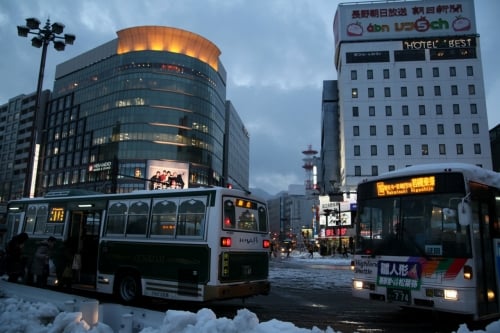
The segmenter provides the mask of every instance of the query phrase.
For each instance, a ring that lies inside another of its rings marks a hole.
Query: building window
[[[376,126],[374,125],[370,125],[370,136],[376,136]]]
[[[422,86],[418,86],[417,88],[417,92],[418,96],[424,96],[424,87]]]
[[[422,144],[421,147],[421,151],[423,156],[424,156],[428,155],[429,151],[428,150],[428,145],[426,144]]]
[[[427,129],[426,124],[421,124],[420,127],[420,134],[423,135],[427,135]]]
[[[467,66],[466,68],[467,76],[472,76],[474,75],[473,70],[473,66]]]
[[[375,116],[375,106],[369,106],[369,116],[371,117]]]
[[[481,145],[479,144],[474,144],[474,153],[477,154],[481,154]]]
[[[355,117],[359,117],[359,108],[357,106],[353,106],[352,111],[352,116]]]
[[[458,95],[458,86],[456,85],[452,85],[451,88],[451,94],[454,95]]]
[[[438,135],[444,135],[444,125],[442,124],[437,124],[437,131]]]
[[[455,124],[454,126],[455,130],[455,134],[461,134],[461,124]]]
[[[441,104],[437,104],[435,107],[436,113],[436,115],[442,115],[443,113],[442,109],[442,105]]]
[[[405,155],[411,155],[411,145],[404,145]]]
[[[406,78],[406,70],[403,68],[402,68],[399,70],[400,74],[400,78]]]
[[[371,152],[371,156],[376,156],[377,154],[377,145],[371,145],[370,150]]]
[[[372,176],[377,176],[378,174],[378,166],[374,165],[371,167],[372,171]]]
[[[423,73],[422,68],[416,68],[416,77],[418,78],[422,78],[423,74],[421,73]]]
[[[394,171],[395,169],[395,165],[389,165],[388,168],[389,173],[390,171]]]
[[[388,79],[390,78],[389,69],[383,69],[383,77],[384,79]]]
[[[449,68],[449,73],[450,77],[455,77],[456,75],[456,68],[453,66]]]
[[[472,123],[472,133],[475,134],[479,134],[479,124],[477,123]]]
[[[460,109],[459,104],[453,104],[453,114],[460,114]]]
[[[387,124],[386,129],[387,136],[392,136],[393,134],[393,127],[392,125],[388,125]]]
[[[434,86],[434,95],[437,96],[441,96],[441,91],[440,86]]]
[[[387,148],[387,153],[389,156],[393,156],[394,154],[394,145],[388,145]]]
[[[360,146],[358,145],[354,145],[354,156],[360,156]]]
[[[359,136],[359,126],[353,126],[353,136]]]
[[[401,97],[407,97],[407,87],[403,87],[405,86],[401,87]]]
[[[446,148],[445,144],[439,144],[439,154],[441,155],[445,155],[446,153]]]
[[[357,71],[355,70],[351,70],[351,80],[357,80]]]
[[[374,96],[374,88],[368,88],[368,97],[373,98]]]
[[[471,114],[477,114],[477,105],[475,104],[470,104],[470,110]]]
[[[434,67],[432,68],[433,76],[434,77],[439,77],[439,69],[438,67]]]
[[[463,155],[463,145],[461,144],[456,144],[456,151],[457,155]]]
[[[354,172],[355,176],[361,176],[361,166],[355,166],[354,168]]]
[[[385,87],[384,90],[384,96],[387,97],[391,97],[391,94],[390,87]]]
[[[373,70],[369,69],[367,71],[367,79],[371,80],[372,78],[373,80]]]
[[[351,92],[352,98],[358,98],[358,89],[356,88],[352,88],[352,94]]]
[[[425,115],[426,111],[425,113],[425,105],[419,105],[419,115],[421,116]]]
[[[408,125],[403,125],[403,131],[404,135],[410,135],[410,126]]]
[[[468,89],[469,95],[475,95],[475,85],[471,84],[472,85],[468,85]]]
[[[385,112],[386,116],[390,117],[391,115],[392,117],[392,107],[390,106],[385,106]]]
[[[402,105],[402,115],[404,116],[408,116],[409,114],[409,109],[408,105]]]

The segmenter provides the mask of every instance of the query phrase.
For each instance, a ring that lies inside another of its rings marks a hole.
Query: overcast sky
[[[45,72],[44,89],[52,89],[56,65],[117,37],[116,31],[134,26],[149,25],[169,26],[190,31],[209,39],[221,50],[220,59],[227,71],[227,99],[232,101],[250,134],[250,187],[260,188],[273,195],[287,189],[289,184],[303,184],[305,180],[302,151],[310,145],[320,151],[321,105],[322,81],[337,79],[333,62],[334,46],[332,23],[338,3],[347,1],[325,0],[151,0],[136,1],[120,0],[92,0],[78,1],[56,0],[0,0],[0,35],[1,55],[0,106],[16,95],[32,93],[36,90],[41,50],[32,47],[29,39],[18,37],[16,25],[25,25],[25,18],[37,16],[43,23],[48,19],[66,24],[65,32],[77,35],[75,43],[62,52],[49,48]],[[500,122],[500,113],[497,106],[500,99],[500,68],[495,51],[500,44],[499,30],[500,0],[475,0],[476,19],[480,40],[490,130]]]

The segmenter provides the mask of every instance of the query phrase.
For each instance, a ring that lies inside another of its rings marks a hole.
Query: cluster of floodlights
[[[33,46],[39,48],[45,44],[49,44],[52,40],[55,50],[59,51],[63,51],[66,45],[72,45],[76,37],[72,34],[64,34],[64,36],[57,36],[63,33],[64,28],[64,24],[56,22],[51,24],[48,18],[44,27],[40,28],[41,21],[36,18],[26,18],[26,25],[17,26],[18,34],[21,37],[27,37],[29,33],[35,35],[31,41]]]

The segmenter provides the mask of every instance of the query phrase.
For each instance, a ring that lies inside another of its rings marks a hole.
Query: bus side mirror
[[[458,216],[459,224],[463,226],[467,226],[470,225],[472,218],[471,205],[467,202],[463,201],[458,204]]]

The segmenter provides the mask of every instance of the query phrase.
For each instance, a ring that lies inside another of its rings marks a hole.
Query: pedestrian
[[[308,246],[309,258],[313,258],[314,251],[313,244],[309,243]]]
[[[20,278],[24,278],[25,274],[26,264],[26,257],[23,253],[24,246],[26,242],[29,238],[27,233],[23,232],[15,236],[11,239],[7,245],[5,256],[5,272],[8,276],[8,282],[18,282]]]
[[[49,261],[51,255],[51,251],[55,244],[57,238],[50,236],[47,240],[41,241],[38,245],[32,261],[30,273],[33,275],[34,282],[37,287],[44,287],[47,285],[47,281],[50,271]]]
[[[342,251],[343,257],[348,257],[348,251],[346,246],[344,244],[343,249],[343,253]]]

